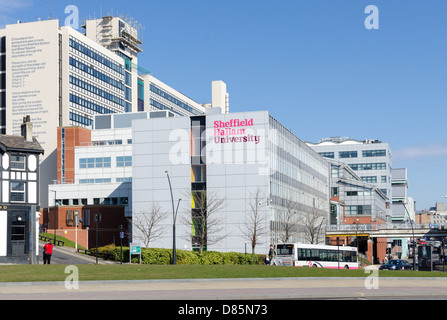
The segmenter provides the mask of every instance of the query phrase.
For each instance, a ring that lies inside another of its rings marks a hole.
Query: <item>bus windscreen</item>
[[[276,250],[277,255],[291,255],[293,254],[293,250],[294,246],[293,244],[278,244]]]

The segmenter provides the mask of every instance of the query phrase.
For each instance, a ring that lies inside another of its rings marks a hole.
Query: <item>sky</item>
[[[107,15],[128,15],[145,27],[141,31],[144,52],[140,54],[138,64],[157,78],[200,103],[211,102],[211,80],[225,81],[230,97],[230,112],[266,110],[304,141],[317,142],[322,138],[342,136],[360,140],[375,139],[389,143],[393,156],[393,168],[408,168],[408,195],[414,198],[417,210],[427,210],[438,202],[447,202],[447,110],[446,106],[447,90],[447,0],[288,0],[271,1],[261,0],[165,0],[161,1],[143,0],[128,1],[102,0],[38,0],[0,0],[0,27],[20,20],[24,22],[57,17],[63,26],[69,14],[64,12],[67,6],[74,5],[79,9],[80,19],[99,17]],[[373,13],[364,9],[369,5],[377,7],[378,29],[366,29],[365,24]]]

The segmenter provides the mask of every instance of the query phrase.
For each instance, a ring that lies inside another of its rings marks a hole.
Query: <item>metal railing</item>
[[[330,232],[339,231],[349,231],[353,232],[358,231],[368,231],[391,230],[411,230],[413,225],[409,222],[403,223],[397,225],[389,223],[381,224],[354,224],[334,225],[330,225],[326,226],[326,231],[332,231]],[[418,224],[414,223],[413,226],[414,229],[430,229],[430,224]]]

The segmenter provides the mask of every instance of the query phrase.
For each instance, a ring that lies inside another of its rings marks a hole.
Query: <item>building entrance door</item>
[[[25,213],[13,213],[11,215],[9,235],[10,235],[10,255],[22,255],[27,253],[27,224],[25,219],[26,215]]]

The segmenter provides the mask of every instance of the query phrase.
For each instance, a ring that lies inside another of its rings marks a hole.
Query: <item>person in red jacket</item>
[[[44,264],[50,264],[51,260],[52,253],[53,249],[53,244],[52,246],[51,241],[48,241],[45,245],[43,249],[43,258]]]

